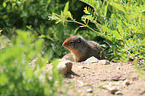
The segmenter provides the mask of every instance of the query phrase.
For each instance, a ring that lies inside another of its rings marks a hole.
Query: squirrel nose
[[[64,43],[61,45],[64,46]]]

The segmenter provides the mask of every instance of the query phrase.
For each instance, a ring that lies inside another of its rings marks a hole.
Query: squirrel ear
[[[79,44],[81,42],[81,38],[80,37],[77,41]]]

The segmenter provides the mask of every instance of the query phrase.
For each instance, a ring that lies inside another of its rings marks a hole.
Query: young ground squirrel
[[[62,46],[63,46],[68,49],[71,53],[68,54],[64,56],[64,58],[68,57],[67,58],[74,56],[73,57],[76,62],[80,62],[85,60],[90,57],[93,56],[99,59],[106,59],[106,56],[105,56],[103,48],[97,43],[93,41],[89,41],[84,39],[82,36],[78,35],[74,36],[68,38],[63,42]]]

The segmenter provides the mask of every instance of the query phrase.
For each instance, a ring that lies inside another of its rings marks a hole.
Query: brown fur
[[[92,56],[93,56],[99,59],[106,59],[106,56],[105,56],[103,48],[97,43],[93,41],[89,41],[84,39],[82,36],[78,35],[74,36],[68,38],[63,42],[62,46],[63,46],[68,49],[71,53],[70,56],[73,56],[74,60],[77,62],[83,61]]]

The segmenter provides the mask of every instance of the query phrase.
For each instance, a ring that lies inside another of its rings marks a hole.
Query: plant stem
[[[73,22],[81,25],[88,28],[94,32],[98,33],[100,36],[101,34],[96,31],[87,25],[74,20],[65,20],[68,22]]]

